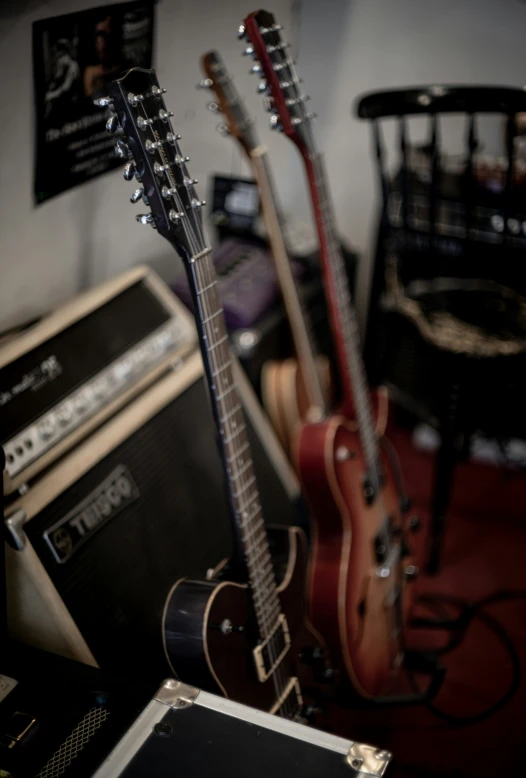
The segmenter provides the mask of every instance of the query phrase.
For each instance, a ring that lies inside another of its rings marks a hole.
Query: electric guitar
[[[201,209],[205,202],[199,199],[187,167],[188,158],[183,155],[166,106],[154,71],[135,68],[109,85],[109,96],[97,102],[114,110],[108,121],[109,132],[121,128],[124,135],[117,140],[117,151],[126,162],[124,177],[128,180],[136,179],[141,183],[131,196],[132,203],[144,201],[152,210],[136,217],[140,223],[154,227],[179,252],[185,266],[194,303],[198,335],[218,435],[235,541],[240,552],[232,562],[241,580],[212,577],[208,580],[178,580],[167,594],[163,617],[163,636],[166,655],[172,671],[190,683],[294,720],[306,716],[303,695],[326,671],[324,652],[318,636],[306,625],[304,596],[306,557],[304,537],[296,527],[275,531],[274,544],[285,561],[283,578],[278,582],[263,519],[242,407],[234,379],[234,370],[211,251],[204,236]]]
[[[296,357],[281,362],[271,361],[263,366],[261,381],[263,402],[272,424],[285,450],[290,453],[295,430],[302,419],[318,420],[324,416],[326,399],[330,392],[330,374],[329,363],[326,357],[315,354],[314,341],[306,312],[302,307],[283,237],[275,193],[269,166],[267,149],[258,138],[253,119],[248,113],[238,92],[219,54],[214,50],[202,56],[201,62],[206,77],[198,86],[214,91],[216,101],[207,105],[214,113],[223,112],[225,122],[218,127],[222,134],[230,134],[240,143],[250,162],[259,188],[263,214],[284,304],[290,326]]]
[[[311,617],[314,625],[321,631],[355,689],[364,697],[378,697],[389,692],[404,655],[404,629],[410,597],[405,582],[416,575],[416,569],[409,557],[404,532],[400,495],[395,487],[390,464],[380,447],[361,359],[357,326],[341,252],[323,159],[315,143],[312,120],[294,63],[281,36],[281,27],[270,12],[260,11],[248,15],[238,34],[250,42],[246,52],[257,60],[251,71],[262,76],[258,88],[273,111],[270,127],[282,131],[297,145],[305,165],[320,243],[324,279],[343,390],[342,411],[317,423],[306,423],[301,429],[295,443],[296,466],[314,515],[310,593]],[[386,404],[382,401],[379,428],[386,426]]]

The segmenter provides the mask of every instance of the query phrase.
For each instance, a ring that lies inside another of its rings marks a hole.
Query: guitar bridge
[[[265,682],[279,665],[290,647],[291,640],[286,618],[284,614],[280,614],[271,633],[266,637],[264,641],[255,648],[253,653],[259,682]]]

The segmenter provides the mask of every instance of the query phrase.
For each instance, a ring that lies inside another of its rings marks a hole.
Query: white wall
[[[370,90],[434,83],[464,83],[520,86],[526,83],[526,4],[520,0],[329,0],[303,0],[300,32],[299,71],[304,78],[306,90],[312,97],[312,107],[319,115],[317,126],[320,145],[326,154],[340,230],[360,251],[363,259],[356,304],[362,315],[366,306],[376,219],[376,183],[371,155],[369,127],[367,123],[351,117],[351,105],[357,96]]]
[[[132,216],[142,209],[128,203],[132,185],[124,182],[120,170],[113,171],[38,206],[33,205],[33,94],[31,45],[32,21],[96,6],[103,0],[0,0],[0,93],[1,97],[0,148],[1,201],[0,208],[1,271],[0,280],[0,331],[36,315],[75,293],[88,269],[93,284],[140,262],[151,262],[169,272],[178,267],[179,260],[168,244],[151,229],[137,224]],[[258,77],[248,74],[252,63],[241,56],[242,46],[236,35],[239,24],[249,8],[245,2],[210,0],[164,0],[157,5],[155,60],[160,83],[167,88],[166,103],[174,112],[177,131],[181,133],[184,153],[191,157],[190,172],[200,181],[199,194],[207,199],[210,172],[248,172],[238,150],[230,139],[220,137],[214,128],[220,120],[204,107],[213,98],[194,87],[202,77],[199,64],[200,55],[214,47],[221,52],[227,65],[236,75],[236,82],[263,126],[267,124],[255,89]],[[286,175],[286,160],[290,150],[279,138],[272,136],[267,139],[276,163],[276,171]],[[265,4],[289,27],[291,0],[271,0]]]
[[[295,0],[265,0],[265,4],[287,27],[287,36],[297,42],[298,68],[317,114],[318,139],[326,154],[341,233],[364,254],[357,304],[363,311],[368,284],[375,209],[375,186],[367,125],[351,117],[350,105],[357,95],[371,89],[435,82],[499,83],[520,86],[526,82],[526,4],[517,0]],[[33,147],[33,97],[31,49],[31,25],[34,20],[98,5],[103,0],[0,0],[0,93],[3,101],[0,128],[1,189],[0,216],[1,259],[0,330],[37,314],[75,292],[86,267],[90,269],[93,284],[142,260],[175,269],[169,246],[150,229],[136,224],[132,214],[138,209],[128,203],[130,185],[125,184],[117,170],[36,207],[32,204]],[[217,48],[223,55],[258,122],[265,141],[270,146],[275,174],[285,208],[304,219],[310,216],[301,167],[296,151],[286,138],[266,132],[267,117],[255,92],[256,77],[247,74],[251,63],[240,57],[241,45],[236,39],[237,25],[251,7],[247,0],[163,0],[157,7],[156,65],[161,83],[168,88],[167,105],[173,110],[185,153],[191,157],[191,173],[203,182],[199,192],[206,198],[209,172],[248,172],[235,145],[213,131],[218,119],[204,109],[207,97],[193,87],[200,77],[198,58],[206,49]],[[291,26],[292,8],[301,11],[299,37]]]

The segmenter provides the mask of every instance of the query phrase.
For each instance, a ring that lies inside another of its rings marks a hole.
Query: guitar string
[[[268,635],[275,624],[278,615],[280,611],[279,603],[277,603],[277,610],[275,606],[270,612],[263,611],[266,623],[266,627],[265,631]],[[275,673],[278,685],[279,692],[276,698],[278,700],[282,697],[285,687],[283,676],[283,668],[281,662]],[[273,666],[279,655],[274,654],[274,638],[271,638],[268,644],[272,664]],[[262,513],[260,507],[251,518],[249,513],[249,523]],[[261,577],[255,570],[256,583]],[[205,276],[204,280],[208,287],[209,277]],[[270,567],[271,563],[267,553],[267,563]],[[244,507],[242,503],[240,509],[242,511]],[[264,529],[262,525],[261,528],[264,536]],[[206,316],[210,316],[210,311],[208,311]],[[262,604],[259,601],[260,609]],[[242,478],[246,478],[245,473]],[[229,398],[231,393],[228,394]]]
[[[332,276],[332,286],[336,293],[347,355],[347,366],[352,369],[350,384],[353,389],[360,431],[368,468],[377,496],[381,498],[381,481],[376,436],[372,419],[369,396],[363,373],[363,367],[356,344],[357,330],[356,318],[349,291],[347,277],[341,255],[341,250],[335,236],[331,216],[333,210],[322,162],[322,155],[316,151],[313,130],[303,101],[295,105],[297,114],[299,105],[300,119],[308,134],[307,141],[313,149],[313,168],[321,206],[325,205],[322,222],[325,229],[328,254],[327,272]],[[393,547],[390,523],[381,500],[381,508],[386,518],[382,523],[379,534],[387,558],[392,560]],[[282,49],[277,49],[279,64],[287,63],[281,72],[288,71],[295,95],[299,98],[298,79],[294,66],[290,64]],[[396,587],[393,576],[389,589]],[[281,39],[278,32],[274,37]]]
[[[271,33],[272,37],[274,38],[276,37],[275,33]],[[279,41],[280,37],[279,34],[277,35],[278,41],[276,42],[281,42]],[[271,54],[269,52],[269,56],[271,60],[273,59]],[[270,83],[270,79],[271,78],[267,79],[267,82]],[[266,47],[266,43],[264,42],[265,47]],[[302,103],[301,105],[303,105]]]
[[[194,236],[193,231],[188,228],[186,221],[183,217],[181,220],[184,231],[194,256],[206,247],[201,223],[198,217],[195,220],[199,234],[197,240]],[[284,693],[285,688],[283,684],[282,670],[283,672],[282,662],[279,663],[277,670],[279,671],[277,675],[275,672],[272,673],[276,696],[276,700],[279,701]],[[186,213],[178,191],[176,182],[170,168],[168,170],[163,172],[168,174],[168,178],[172,188],[176,191],[171,194],[179,212]],[[260,599],[258,610],[263,616],[263,622],[265,630],[269,633],[273,624],[269,624],[269,620],[270,618],[268,610],[265,613],[265,608],[262,609],[261,605],[261,596]],[[271,638],[268,643],[269,651],[271,658],[272,666],[274,665],[277,658],[274,654],[273,638]],[[238,503],[239,507],[252,522],[257,512],[257,508],[252,519],[246,509],[247,505],[239,502],[239,497],[235,500]],[[148,114],[142,101],[141,102],[141,107],[143,111],[145,120],[150,120]],[[184,177],[188,178],[186,167],[184,163],[182,165]],[[175,141],[174,146],[177,153],[181,156],[177,141]],[[148,124],[154,138],[156,140],[156,135],[151,124]],[[257,574],[254,579],[256,582],[256,586],[261,584],[261,577],[259,581],[257,581]],[[206,287],[212,280],[211,275],[207,280]],[[283,716],[282,706],[281,705],[278,711]],[[185,181],[185,185],[188,192],[189,190],[188,184]],[[239,472],[235,478],[239,481]],[[211,353],[208,349],[208,356],[211,357]],[[233,393],[231,391],[225,396],[228,396]],[[165,154],[161,154],[161,157],[165,157]],[[250,466],[247,470],[253,470]],[[204,329],[206,329],[206,324],[204,324]],[[201,269],[200,264],[199,266],[199,272]],[[276,598],[275,590],[273,593]],[[199,241],[201,241],[201,245],[199,245]],[[211,361],[213,364],[213,356]],[[243,474],[241,478],[245,478]],[[288,703],[288,699],[284,702]],[[162,160],[166,163],[167,160]],[[203,288],[202,283],[200,288]],[[274,583],[274,590],[275,588],[275,581]],[[281,612],[279,608],[278,613]],[[169,123],[171,128],[171,123]]]
[[[327,210],[324,214],[323,222],[327,235],[327,244],[329,261],[326,265],[332,276],[332,285],[337,294],[343,327],[347,334],[345,338],[347,349],[347,364],[353,363],[355,380],[350,383],[355,390],[356,411],[359,417],[359,427],[369,468],[374,479],[378,496],[381,492],[381,476],[379,471],[377,446],[368,394],[363,373],[363,368],[359,354],[356,350],[354,338],[357,331],[356,319],[349,292],[347,280],[340,249],[335,238],[331,219],[327,220],[326,216],[331,214],[333,207],[328,193],[322,161],[322,156],[316,151],[312,126],[304,101],[294,104],[294,110],[288,113],[297,115],[299,109],[301,124],[296,126],[304,128],[306,132],[305,144],[311,144],[314,151],[314,162],[313,167],[316,174],[316,184],[321,195],[320,202],[325,200]],[[301,97],[297,73],[283,49],[279,48],[268,54],[271,60],[277,60],[280,74],[288,72],[287,80],[293,84],[286,89],[293,89],[295,97]],[[382,522],[380,533],[388,557],[392,555],[393,548],[390,521]],[[281,36],[279,32],[271,32],[273,45],[281,43]],[[393,585],[397,587],[394,570],[389,588],[392,593]],[[280,89],[286,100],[284,88]],[[391,613],[398,622],[397,614]]]
[[[267,599],[267,603],[261,599],[264,595],[261,578],[262,574],[248,562],[251,552],[250,545],[245,545],[245,552],[251,578],[251,588],[255,596],[256,611],[260,614],[263,636],[268,636],[275,622],[275,605]],[[211,321],[210,317],[214,315],[213,310],[216,314],[221,301],[213,301],[207,298],[213,291],[218,298],[217,288],[211,285],[214,272],[211,256],[202,259],[207,262],[203,269],[200,262],[196,268],[198,285],[202,288],[207,288],[207,293],[200,302],[203,306],[202,317],[203,322],[207,319]],[[253,496],[247,494],[244,501],[239,501],[239,496],[235,496],[236,512],[240,518],[244,517],[241,533],[246,535],[246,531],[259,515],[261,523],[261,509],[257,499],[257,488],[254,481]],[[230,366],[223,369],[221,373],[223,379],[223,384],[229,384],[228,388],[222,390],[223,398],[218,401],[220,406],[222,401],[226,399],[225,406],[225,418],[230,421],[229,414],[233,410],[229,406],[232,394],[237,394]],[[246,470],[235,473],[235,465],[240,466],[234,453],[230,457],[231,474],[227,474],[232,494],[235,495],[236,491],[232,482],[241,481],[242,492],[244,488]],[[272,673],[273,683],[277,700],[281,699],[284,689],[281,674]],[[216,374],[216,380],[218,373],[218,365],[214,363],[214,352],[209,352],[211,356],[212,375]],[[274,654],[272,640],[268,642],[272,665],[274,665],[277,658]],[[222,338],[226,329],[222,320],[221,326],[216,326],[217,332]],[[249,466],[248,470],[253,472],[253,464],[249,453],[247,457],[242,458],[245,465],[244,458],[248,459]],[[254,502],[256,509],[251,515],[248,507]],[[229,428],[230,422],[226,427],[226,435],[231,436]],[[243,427],[241,427],[239,437],[243,437]],[[257,586],[259,586],[261,595],[257,596]],[[268,547],[264,556],[269,558]],[[219,354],[216,362],[221,362]],[[264,588],[268,592],[268,583]],[[275,589],[272,594],[276,598]],[[227,447],[227,454],[230,453]],[[216,392],[216,387],[212,390]]]
[[[268,643],[272,664],[275,662],[274,653],[274,643],[275,637],[273,636]],[[225,77],[219,79],[224,86],[225,83],[232,93],[231,84],[231,79],[225,76]],[[278,677],[281,677],[283,672],[283,667],[281,663],[277,669]],[[221,68],[221,63],[216,63],[212,69],[216,72]],[[274,625],[275,621],[274,621],[276,614],[271,617],[272,621],[270,625],[271,629]],[[291,698],[287,698],[286,703],[288,713],[289,699]],[[230,93],[230,99],[227,95],[224,99],[232,101]],[[281,610],[278,602],[278,614]],[[268,559],[267,564],[271,565],[270,559]],[[256,510],[255,515],[259,512]],[[282,685],[282,681],[280,681],[280,685]],[[267,626],[267,630],[270,631],[270,630]],[[280,713],[281,711],[281,706],[280,707]]]

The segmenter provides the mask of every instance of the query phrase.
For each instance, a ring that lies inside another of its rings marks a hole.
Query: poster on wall
[[[109,5],[35,22],[33,26],[33,57],[36,112],[36,143],[34,189],[35,200],[38,204],[121,164],[114,151],[115,139],[106,132],[105,125],[108,114],[93,104],[93,100],[105,94],[105,85],[131,67],[151,67],[154,17],[153,0],[136,0],[128,3]]]

